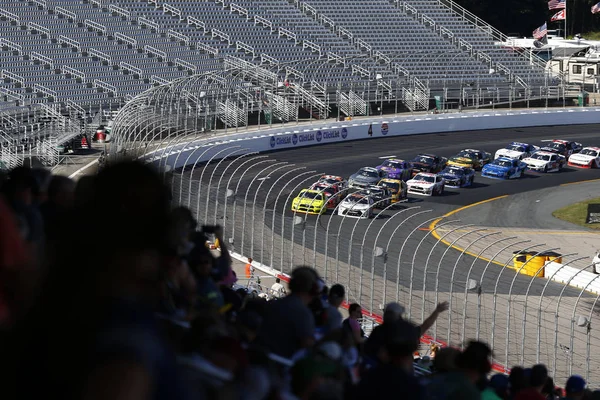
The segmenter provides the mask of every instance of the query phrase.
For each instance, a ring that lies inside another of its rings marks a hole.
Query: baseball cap
[[[581,376],[577,375],[572,375],[572,376],[568,378],[565,389],[567,393],[576,393],[584,391],[586,384],[586,382]]]

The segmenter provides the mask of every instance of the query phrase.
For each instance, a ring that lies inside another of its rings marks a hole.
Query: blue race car
[[[382,164],[376,167],[378,170],[387,172],[386,178],[390,179],[394,179],[406,181],[412,177],[412,165],[404,160],[394,159],[387,159]]]
[[[523,162],[521,160],[504,157],[499,157],[491,163],[484,166],[481,173],[482,177],[497,179],[513,179],[522,177],[527,165]]]
[[[444,178],[445,182],[445,186],[449,188],[459,188],[464,187],[471,186],[474,180],[475,173],[474,169],[468,167],[452,166],[448,166],[439,174]]]

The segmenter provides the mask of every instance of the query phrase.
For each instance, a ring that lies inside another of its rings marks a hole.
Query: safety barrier
[[[258,132],[246,131],[242,133],[229,132],[222,136],[214,136],[209,139],[201,139],[175,143],[170,146],[149,152],[144,155],[145,159],[158,165],[167,165],[173,169],[182,167],[187,162],[191,163],[207,161],[215,156],[211,152],[203,153],[201,159],[186,157],[197,152],[198,147],[208,147],[218,144],[234,144],[242,146],[247,153],[274,151],[300,147],[322,145],[332,143],[388,137],[472,130],[484,130],[509,128],[600,123],[600,108],[568,108],[540,110],[536,109],[495,111],[483,111],[433,115],[431,114],[390,118],[362,118],[358,121],[337,122],[308,124],[292,126],[289,124],[269,127]],[[120,148],[128,145],[120,143]],[[118,128],[114,128],[117,136]]]

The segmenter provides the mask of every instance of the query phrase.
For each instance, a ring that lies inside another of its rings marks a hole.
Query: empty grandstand
[[[101,111],[118,109],[144,90],[192,75],[195,89],[186,92],[186,103],[203,121],[189,121],[202,131],[278,121],[362,115],[430,109],[434,96],[446,106],[465,107],[560,97],[560,77],[548,76],[543,60],[494,45],[506,37],[450,0],[347,0],[342,2],[334,0],[171,0],[165,3],[158,0],[48,0],[0,1],[0,137],[3,161],[13,166],[20,162],[19,152],[37,155],[49,166],[58,162],[56,147],[81,133],[82,126]]]

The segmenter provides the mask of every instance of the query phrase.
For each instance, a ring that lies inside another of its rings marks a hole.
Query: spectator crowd
[[[419,339],[449,307],[442,302],[420,326],[405,319],[405,310],[398,302],[386,305],[382,323],[366,335],[360,322],[363,314],[360,304],[349,304],[347,319],[341,309],[347,293],[342,285],[327,286],[315,269],[301,265],[292,270],[287,286],[277,278],[268,296],[259,296],[238,285],[221,227],[202,225],[187,208],[174,206],[162,176],[138,162],[123,162],[106,166],[97,175],[83,177],[77,182],[42,170],[18,167],[0,182],[0,399],[7,399],[205,399],[288,399],[311,400],[359,399],[600,399],[600,393],[587,390],[585,379],[572,375],[565,384],[565,391],[557,389],[545,366],[513,367],[509,375],[492,373],[492,351],[484,342],[467,342],[462,350],[432,344],[428,354],[419,354]],[[209,236],[217,239],[220,251],[213,251],[207,244]],[[250,259],[244,273],[250,278],[253,273]]]

